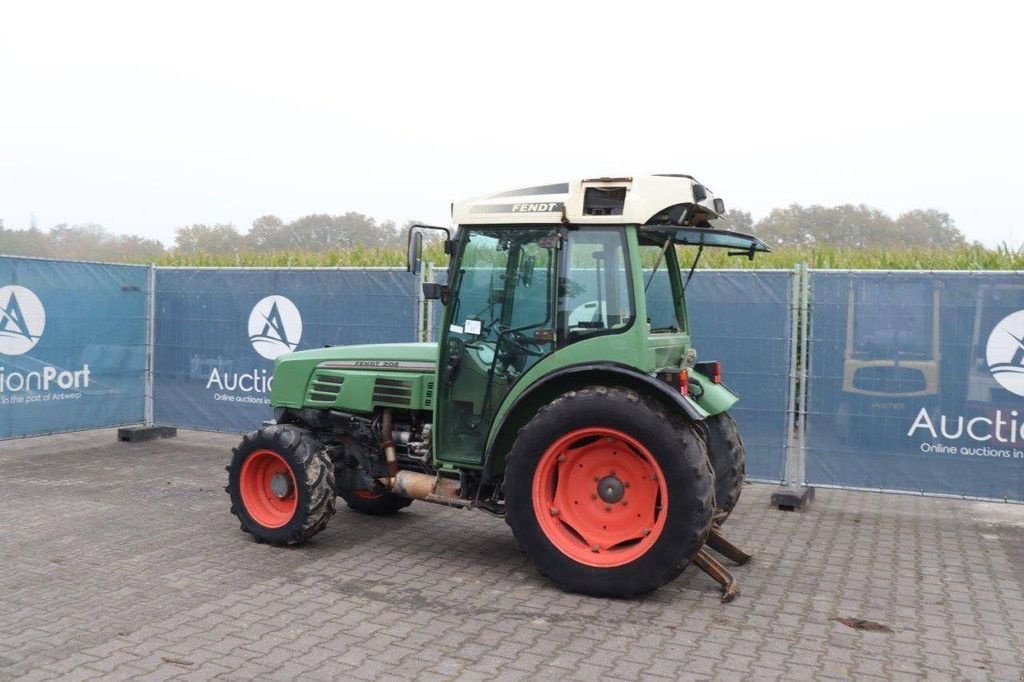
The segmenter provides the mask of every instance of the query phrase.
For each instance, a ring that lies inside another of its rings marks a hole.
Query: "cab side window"
[[[558,316],[560,336],[567,344],[596,335],[620,332],[629,327],[635,319],[635,309],[630,284],[630,277],[624,230],[618,229],[582,229],[569,232],[563,252],[564,263],[563,274],[559,281]]]
[[[644,293],[650,333],[675,333],[685,329],[681,307],[678,303],[672,280],[679,275],[675,246],[670,242],[641,240],[639,248],[641,258],[644,284]]]

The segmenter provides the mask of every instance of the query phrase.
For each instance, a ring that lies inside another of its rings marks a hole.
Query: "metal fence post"
[[[790,322],[789,326],[790,340],[790,352],[786,414],[787,424],[786,428],[785,467],[783,478],[784,485],[792,485],[798,476],[795,470],[798,444],[797,382],[799,349],[799,317],[801,285],[801,272],[800,265],[795,265],[790,274],[791,283],[789,304]]]
[[[155,316],[155,264],[150,264],[147,269],[147,293],[146,316],[145,378],[144,393],[144,426],[149,427],[154,425],[153,387]]]
[[[807,265],[802,264],[801,318],[801,354],[803,359],[801,365],[800,400],[799,398],[800,414],[798,460],[798,472],[797,485],[803,487],[807,486],[806,473],[807,432],[809,405],[808,407],[808,395],[810,376],[810,313],[811,275]]]
[[[806,425],[809,348],[808,336],[809,326],[809,273],[806,264],[798,264],[794,269],[791,309],[791,348],[790,391],[787,412],[790,418],[786,455],[785,486],[772,494],[771,504],[782,510],[793,511],[803,509],[814,497],[814,489],[806,486]]]
[[[418,275],[417,288],[415,300],[414,331],[414,340],[419,341],[424,341],[424,302],[423,283],[427,281],[426,276],[427,269],[431,265],[428,263],[425,267],[421,267]]]

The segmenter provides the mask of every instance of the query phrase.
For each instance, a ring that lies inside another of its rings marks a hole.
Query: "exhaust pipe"
[[[393,488],[396,476],[399,471],[397,461],[395,446],[393,439],[393,418],[391,409],[384,409],[382,417],[382,433],[383,441],[381,445],[384,450],[389,475],[385,485],[389,488]]]
[[[467,507],[471,505],[471,500],[460,497],[459,492],[460,485],[459,481],[437,475],[432,475],[400,469],[393,480],[392,492],[411,499],[419,500],[460,507]]]
[[[432,475],[405,470],[399,470],[393,437],[393,417],[391,409],[384,409],[382,417],[382,443],[389,474],[387,478],[379,480],[387,489],[396,494],[413,499],[460,507],[469,507],[472,501],[459,496],[460,481],[436,475]]]

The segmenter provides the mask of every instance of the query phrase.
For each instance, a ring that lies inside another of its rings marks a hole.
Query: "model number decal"
[[[428,362],[390,361],[384,360],[352,360],[350,361],[329,361],[321,362],[317,367],[321,369],[367,369],[390,370],[425,371],[434,371],[436,363]]]

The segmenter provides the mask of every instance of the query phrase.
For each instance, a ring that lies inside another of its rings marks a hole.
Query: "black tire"
[[[716,517],[719,522],[723,522],[734,509],[740,497],[745,479],[745,448],[736,423],[728,413],[724,412],[704,419],[706,430],[706,442],[709,460],[714,471],[716,480]]]
[[[711,528],[714,503],[714,476],[707,458],[704,441],[682,417],[667,413],[663,406],[630,390],[604,387],[589,387],[562,395],[541,409],[519,433],[509,455],[505,473],[506,519],[516,538],[541,573],[569,591],[604,597],[633,597],[656,589],[677,577],[702,547]],[[661,469],[668,494],[668,508],[660,534],[643,554],[624,564],[611,567],[596,567],[577,561],[554,545],[541,527],[534,509],[532,489],[534,474],[550,446],[565,435],[589,427],[614,429],[636,440],[645,447]]]
[[[349,508],[361,513],[378,516],[386,516],[391,515],[409,506],[414,500],[384,491],[359,491],[339,488],[338,493],[346,502]]]
[[[250,534],[256,541],[277,545],[295,545],[303,543],[325,528],[335,509],[335,478],[334,467],[325,448],[306,430],[294,425],[271,425],[246,435],[239,446],[234,449],[231,464],[227,467],[229,483],[225,489],[231,497],[231,511],[239,520],[243,531]],[[258,522],[243,501],[240,479],[244,463],[256,453],[268,450],[282,458],[291,470],[295,484],[296,507],[290,519],[280,527],[269,527]]]

